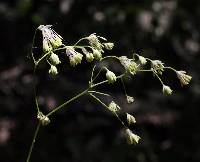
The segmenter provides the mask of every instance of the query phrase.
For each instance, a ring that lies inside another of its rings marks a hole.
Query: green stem
[[[64,103],[57,107],[46,115],[48,117],[55,113],[56,112],[64,107],[71,102],[84,95],[87,94],[89,89],[87,89],[85,90],[72,98],[69,100],[65,102]]]
[[[108,80],[103,80],[105,81],[102,81],[91,86],[91,88],[93,88],[100,85],[108,82]],[[124,74],[122,74],[116,77],[118,79],[123,77],[124,76],[126,75]]]
[[[34,94],[36,106],[37,112],[41,111],[39,109],[38,101],[37,100],[37,96],[36,83],[36,65],[35,63],[33,75],[34,79],[34,84],[33,82],[34,86]]]
[[[27,162],[31,161],[30,160],[30,156],[31,157],[34,146],[38,133],[41,125],[40,121],[37,125],[34,135],[30,148],[28,154],[26,161]]]

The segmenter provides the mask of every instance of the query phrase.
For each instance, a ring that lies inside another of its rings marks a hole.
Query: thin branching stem
[[[85,90],[72,98],[69,100],[65,102],[59,106],[57,107],[46,115],[48,117],[55,113],[56,112],[63,108],[68,104],[80,97],[88,93],[88,89]]]

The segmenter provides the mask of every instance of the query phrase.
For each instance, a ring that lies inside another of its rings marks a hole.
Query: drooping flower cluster
[[[124,66],[125,70],[132,74],[132,75],[136,74],[137,67],[138,67],[136,63],[131,59],[129,59],[125,56],[121,56],[120,58],[119,56],[120,63]]]

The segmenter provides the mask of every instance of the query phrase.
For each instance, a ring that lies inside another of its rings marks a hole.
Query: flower
[[[135,134],[129,129],[128,128],[125,130],[128,144],[137,144],[141,138]]]
[[[51,52],[49,59],[52,65],[56,65],[61,63],[61,60],[60,62],[59,58],[55,53]]]
[[[173,91],[169,86],[163,85],[163,91],[162,89],[163,93],[163,94],[167,95],[171,95]]]
[[[38,121],[39,120],[43,126],[45,126],[49,124],[50,123],[50,119],[41,112],[38,112],[37,117]]]
[[[52,25],[41,25],[37,28],[42,31],[43,39],[43,48],[44,52],[49,52],[49,51],[53,49],[51,48],[55,48],[55,49],[62,45],[62,37],[58,34],[52,29],[51,28]]]
[[[180,81],[181,85],[181,86],[188,85],[192,78],[191,76],[187,75],[185,71],[176,71],[177,76]]]
[[[96,60],[101,60],[102,56],[102,55],[101,51],[93,48],[92,51],[93,49],[93,55]]]
[[[147,61],[145,57],[141,56],[138,55],[138,58],[141,64],[144,65],[148,62]]]
[[[134,117],[128,113],[126,113],[127,115],[127,121],[129,125],[135,123],[136,123],[136,121]]]
[[[106,50],[107,49],[108,50],[112,50],[113,46],[114,48],[114,43],[108,42],[110,43],[103,43],[103,44]]]
[[[92,53],[88,52],[86,55],[86,58],[87,62],[92,62],[94,59],[94,57]]]
[[[75,51],[73,47],[70,47],[66,48],[66,53],[69,58],[70,62],[70,65],[74,67],[76,65],[80,63],[81,63],[83,55],[80,53]]]
[[[109,105],[108,108],[109,110],[115,113],[116,112],[121,109],[120,108],[113,100]]]
[[[126,98],[127,96],[127,102],[129,103],[133,103],[134,102],[134,98],[132,96],[128,96],[127,94]]]
[[[103,49],[103,46],[99,40],[98,38],[100,38],[104,40],[107,40],[105,38],[97,36],[96,35],[95,33],[92,34],[87,37],[87,38],[91,46],[100,51],[101,52],[103,52],[102,47]]]
[[[137,65],[133,60],[129,59],[125,56],[120,56],[122,57],[119,57],[120,62],[128,72],[130,72],[133,76],[135,74],[137,69]]]
[[[51,66],[49,70],[49,74],[53,76],[57,75],[58,73],[56,66],[52,65]]]
[[[160,60],[154,60],[152,61],[151,62],[151,67],[155,72],[156,73],[160,74],[161,76],[162,74],[162,73],[164,70],[164,64],[163,66],[164,62],[163,64]]]
[[[117,79],[115,74],[111,71],[107,69],[106,76],[107,79],[109,83],[114,83],[116,80]]]

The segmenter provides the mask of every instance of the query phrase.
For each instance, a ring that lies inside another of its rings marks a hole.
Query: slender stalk
[[[84,95],[88,93],[88,89],[85,90],[72,98],[69,100],[65,102],[59,106],[57,107],[46,115],[48,117],[55,113],[56,112],[64,107],[71,102]]]
[[[30,162],[30,157],[31,157],[34,146],[38,133],[41,125],[40,121],[37,125],[34,135],[30,148],[28,154],[26,161],[26,162]]]

